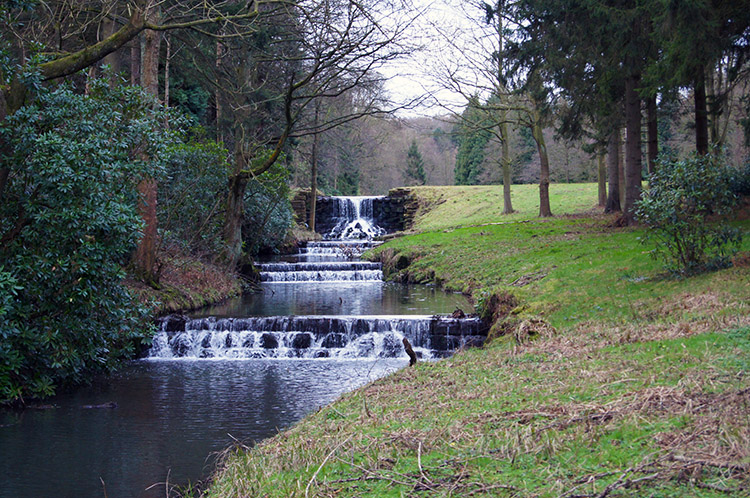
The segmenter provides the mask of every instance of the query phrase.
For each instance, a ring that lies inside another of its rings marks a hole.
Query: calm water
[[[248,445],[272,435],[345,393],[406,365],[406,359],[353,359],[281,360],[147,360],[133,363],[112,378],[98,380],[93,386],[45,402],[56,408],[17,412],[0,410],[0,498],[88,497],[129,498],[166,497],[166,483],[182,485],[211,476],[217,453],[235,444],[236,440]],[[226,317],[296,315],[426,315],[452,312],[457,306],[468,312],[473,310],[463,295],[446,293],[428,286],[409,286],[379,282],[263,283],[263,293],[244,296],[194,313],[194,317],[217,316]],[[117,408],[83,408],[112,402],[117,404]],[[322,261],[334,256],[315,256]]]
[[[0,496],[9,498],[78,497],[104,497],[103,479],[108,498],[131,497],[165,497],[165,482],[184,484],[210,475],[215,463],[215,453],[233,445],[235,438],[247,445],[272,435],[346,392],[404,366],[405,360],[353,360],[149,361],[135,362],[116,376],[70,395],[59,396],[47,402],[58,408],[20,412],[0,411]],[[83,405],[95,405],[116,402],[118,408],[86,409]]]
[[[262,283],[262,293],[245,295],[217,306],[207,307],[192,315],[195,317],[210,316],[236,317],[243,316],[327,315],[427,315],[440,313],[449,314],[459,307],[467,313],[473,310],[464,295],[457,293],[447,293],[430,286],[397,284],[380,282],[312,282],[308,283]]]

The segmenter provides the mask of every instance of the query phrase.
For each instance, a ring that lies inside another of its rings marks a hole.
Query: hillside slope
[[[553,497],[656,496],[739,496],[750,487],[750,420],[746,413],[750,398],[750,270],[746,253],[737,258],[735,267],[686,279],[669,278],[639,241],[642,229],[614,228],[611,218],[590,211],[579,215],[563,206],[589,206],[588,194],[552,206],[557,218],[540,221],[531,210],[508,217],[460,214],[446,207],[480,205],[492,191],[465,189],[462,193],[446,187],[442,192],[430,189],[423,205],[436,207],[424,210],[415,227],[422,232],[389,241],[372,255],[385,261],[392,279],[433,283],[471,293],[486,316],[494,320],[494,339],[486,348],[459,352],[447,361],[418,364],[342,397],[278,436],[247,449],[229,452],[206,496],[350,496],[549,496]],[[513,187],[521,205],[533,206],[534,190]],[[750,222],[739,221],[746,235],[743,251],[750,249]]]

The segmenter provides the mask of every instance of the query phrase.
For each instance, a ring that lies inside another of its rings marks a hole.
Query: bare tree
[[[268,2],[261,11],[254,36],[223,40],[220,53],[208,54],[213,62],[200,64],[204,81],[217,87],[217,107],[222,109],[221,119],[231,123],[235,135],[228,140],[233,151],[233,170],[230,176],[226,206],[224,235],[227,248],[224,260],[232,267],[242,260],[242,220],[245,190],[249,179],[264,173],[280,158],[290,137],[313,136],[363,116],[387,112],[381,96],[362,90],[383,80],[377,69],[404,54],[407,48],[399,43],[410,17],[399,15],[400,2],[337,0],[320,1]],[[315,107],[334,100],[349,93],[357,104],[347,113],[318,113],[319,119],[314,119]]]
[[[461,12],[468,21],[467,25],[456,27],[435,26],[442,39],[451,49],[451,53],[433,62],[432,73],[442,87],[464,96],[467,102],[480,100],[479,108],[485,110],[482,119],[474,123],[463,122],[464,127],[476,127],[476,131],[490,131],[501,145],[501,164],[504,190],[504,214],[513,212],[511,200],[511,160],[509,148],[509,125],[528,127],[536,144],[540,159],[540,216],[552,216],[549,201],[549,162],[545,140],[542,131],[549,119],[547,97],[543,83],[533,74],[523,73],[509,74],[508,65],[504,55],[509,34],[518,21],[512,18],[509,3],[500,1],[489,3],[482,0],[457,3],[445,0],[445,4]],[[447,106],[455,119],[465,119],[466,114],[462,115]]]

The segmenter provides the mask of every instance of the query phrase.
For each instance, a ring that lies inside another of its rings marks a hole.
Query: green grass
[[[385,243],[373,254],[391,263],[403,256],[410,265],[397,271],[392,263],[392,278],[432,283],[471,293],[480,305],[488,306],[491,296],[512,292],[516,299],[509,321],[517,328],[484,348],[460,352],[446,361],[418,364],[342,397],[285,432],[250,449],[232,450],[205,496],[330,497],[475,496],[605,497],[624,496],[683,497],[746,496],[750,485],[750,381],[747,375],[750,364],[750,270],[745,266],[683,279],[668,278],[640,241],[641,229],[612,228],[612,219],[590,211],[595,185],[553,186],[553,192],[569,189],[565,203],[552,204],[557,215],[572,214],[583,206],[588,213],[543,220],[535,218],[535,189],[514,186],[516,207],[523,211],[510,216],[500,216],[501,204],[491,213],[471,212],[472,207],[494,203],[501,187],[419,188],[423,206],[433,206],[418,218],[417,233]],[[528,323],[537,335],[518,333]],[[748,221],[738,222],[748,233]]]
[[[412,190],[419,198],[423,207],[413,229],[420,231],[433,230],[486,223],[526,220],[538,215],[538,185],[517,185],[512,187],[511,196],[514,213],[503,216],[503,186],[487,186],[425,187],[413,187]],[[597,196],[597,184],[551,184],[550,189],[550,203],[553,214],[557,214],[587,212],[595,208]]]
[[[516,220],[498,216],[501,223],[463,228],[447,227],[448,222],[436,209],[422,216],[416,227],[443,225],[441,229],[433,229],[391,241],[372,252],[371,257],[387,262],[403,255],[411,264],[400,272],[385,265],[391,279],[421,283],[438,283],[447,289],[469,293],[482,304],[483,297],[503,290],[518,297],[524,314],[542,317],[556,327],[569,326],[592,320],[609,323],[657,320],[662,315],[673,315],[668,308],[696,295],[705,295],[710,303],[694,303],[701,306],[710,305],[716,301],[726,306],[728,314],[749,314],[750,289],[747,284],[748,270],[731,268],[686,279],[677,279],[663,272],[660,262],[652,257],[650,247],[642,244],[643,228],[613,228],[615,218],[596,213],[574,216],[562,208],[573,209],[586,201],[571,201],[559,209],[561,215],[550,219],[537,218],[530,212],[515,214]],[[595,196],[595,185],[586,184],[559,186],[586,198]],[[517,188],[520,205],[532,205],[533,190]],[[740,222],[746,234],[742,250],[750,251],[750,222]],[[481,198],[492,188],[501,193],[501,187],[474,187]],[[468,206],[475,197],[469,196],[459,203]],[[450,223],[461,226],[460,219],[452,219]],[[695,310],[689,306],[683,311],[687,314]],[[430,193],[441,190],[431,186]]]

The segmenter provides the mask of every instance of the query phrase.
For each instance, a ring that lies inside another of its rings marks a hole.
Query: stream
[[[261,263],[262,292],[241,297],[194,312],[191,316],[161,321],[149,358],[134,361],[113,376],[95,379],[92,385],[45,400],[45,405],[22,411],[0,410],[0,498],[77,497],[167,497],[171,486],[184,486],[210,477],[222,451],[237,445],[249,446],[273,435],[346,393],[409,364],[401,342],[406,336],[423,359],[440,358],[461,345],[481,342],[476,319],[459,320],[433,314],[449,314],[458,307],[468,312],[472,308],[463,296],[427,287],[383,283],[379,265],[360,261],[358,255],[372,245],[371,238],[384,232],[372,217],[367,197],[338,199],[326,227],[325,240],[303,246],[297,254],[275,257]]]

